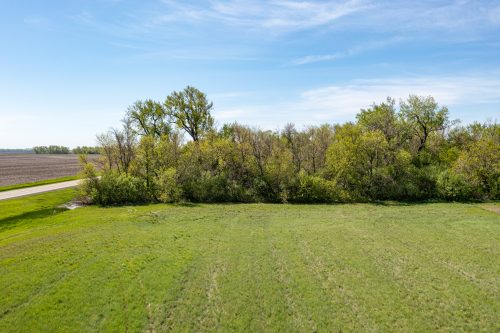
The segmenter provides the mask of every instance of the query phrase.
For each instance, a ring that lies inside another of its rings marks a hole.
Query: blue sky
[[[95,135],[118,125],[128,105],[139,99],[151,98],[163,101],[172,90],[179,90],[189,84],[203,90],[214,103],[214,115],[219,124],[235,121],[266,129],[276,129],[292,121],[300,128],[310,124],[345,122],[353,119],[359,109],[384,100],[386,96],[405,99],[409,94],[434,95],[440,104],[447,105],[453,118],[460,118],[464,122],[494,120],[500,115],[500,1],[376,1],[372,0],[298,1],[215,0],[193,1],[152,0],[148,1],[109,0],[3,1],[0,8],[0,147],[10,148],[54,144],[73,146],[95,144]]]

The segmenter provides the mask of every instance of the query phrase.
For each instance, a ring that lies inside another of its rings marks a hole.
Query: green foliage
[[[182,189],[178,183],[178,176],[176,171],[174,168],[170,168],[160,173],[160,175],[155,179],[157,194],[156,196],[160,202],[168,203],[181,201],[182,197]]]
[[[127,111],[127,115],[138,134],[148,136],[159,137],[170,134],[172,130],[171,127],[171,120],[162,104],[149,99],[148,100],[135,102]]]
[[[225,124],[216,132],[210,112],[212,108],[205,95],[195,88],[189,86],[181,92],[173,92],[162,105],[152,101],[140,102],[131,107],[121,129],[99,136],[104,174],[110,177],[106,188],[101,188],[99,179],[86,191],[94,201],[108,204],[139,201],[248,202],[359,202],[383,200],[403,200],[408,201],[433,199],[460,200],[495,199],[499,197],[500,126],[492,123],[480,124],[474,123],[463,128],[448,120],[448,108],[439,106],[432,97],[411,96],[397,105],[391,97],[382,103],[360,111],[356,122],[334,125],[311,126],[301,130],[288,123],[282,131],[264,131],[237,124]],[[114,182],[117,187],[131,188],[131,197],[98,193],[113,190]],[[180,130],[186,132],[193,140],[183,140]],[[170,128],[170,122],[175,122],[177,128]]]
[[[208,101],[204,93],[193,87],[188,86],[182,91],[178,92],[174,91],[171,95],[168,96],[164,104],[167,114],[173,118],[178,127],[184,130],[195,141],[199,140],[209,131],[213,128],[214,120],[211,115],[213,103]]]
[[[117,204],[138,203],[149,200],[147,189],[141,179],[129,175],[112,172],[108,172],[103,174],[99,181],[99,191],[98,195],[91,199],[97,203],[103,205]]]
[[[67,147],[63,146],[52,145],[50,146],[37,146],[33,147],[33,151],[37,154],[69,154],[71,150]]]
[[[343,201],[348,201],[347,198],[342,196],[342,194],[337,192],[336,184],[319,176],[311,175],[306,174],[304,171],[301,171],[298,177],[298,185],[290,201],[298,203],[329,203]]]
[[[475,196],[482,199],[486,198],[493,199],[500,199],[500,136],[495,136],[490,138],[483,138],[469,145],[466,150],[462,151],[454,166],[454,171],[461,175],[474,190]]]
[[[83,197],[88,199],[90,202],[102,205],[137,203],[145,202],[151,200],[148,189],[140,178],[117,172],[116,170],[109,170],[104,172],[98,177],[93,165],[89,163],[85,163],[82,174],[85,178],[80,188]]]
[[[76,146],[78,147],[72,149],[71,152],[74,154],[82,155],[95,154],[99,154],[100,152],[100,151],[99,147],[80,146]]]
[[[445,130],[450,124],[448,117],[448,109],[445,107],[440,107],[432,96],[422,97],[420,96],[410,95],[407,101],[401,103],[400,108],[400,118],[402,119],[403,123],[414,137],[417,152],[420,153],[426,146],[427,140],[432,133]]]
[[[452,170],[444,170],[439,176],[437,180],[437,185],[439,192],[440,197],[446,200],[462,201],[467,200],[473,198],[473,189],[463,175],[456,173]]]
[[[401,134],[402,128],[401,124],[398,121],[395,106],[395,100],[388,97],[386,101],[378,105],[374,104],[370,109],[362,109],[358,115],[356,116],[357,122],[360,126],[369,131],[379,131],[383,133],[387,141],[390,142]]]

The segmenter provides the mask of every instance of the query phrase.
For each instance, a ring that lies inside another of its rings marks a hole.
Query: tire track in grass
[[[176,318],[175,314],[181,304],[182,299],[188,291],[188,284],[191,279],[190,276],[194,274],[198,269],[197,265],[199,258],[197,260],[193,260],[191,263],[180,277],[170,292],[173,297],[168,297],[163,301],[164,310],[160,312],[164,314],[159,323],[160,331],[164,332],[169,331],[173,331],[173,326],[175,323],[174,321]],[[166,296],[170,296],[168,292]]]
[[[424,265],[415,257],[409,257],[405,255],[400,251],[390,246],[385,246],[383,255],[372,256],[372,259],[390,276],[392,276],[394,283],[398,284],[404,292],[402,300],[410,306],[420,310],[422,319],[420,321],[421,326],[425,322],[429,325],[428,330],[434,330],[452,326],[452,322],[453,312],[444,308],[441,308],[444,304],[456,307],[460,304],[467,304],[468,308],[473,305],[459,300],[463,297],[456,293],[450,294],[451,290],[446,280],[442,277],[438,277],[428,266]],[[435,315],[436,311],[445,311],[440,315]],[[443,301],[442,298],[453,298],[447,301]],[[421,267],[426,267],[424,272]],[[440,321],[435,322],[436,318]],[[402,261],[401,258],[407,258]]]
[[[159,324],[160,331],[200,331],[204,325],[209,325],[205,315],[211,316],[215,314],[217,319],[219,309],[213,313],[212,308],[218,304],[218,280],[220,276],[225,270],[225,265],[221,258],[221,246],[224,234],[217,223],[217,216],[214,216],[215,221],[208,221],[212,223],[210,230],[206,230],[207,233],[199,236],[200,238],[194,240],[198,246],[196,251],[197,255],[191,262],[189,266],[178,279],[167,298],[163,302],[163,310],[159,312],[162,314]],[[202,290],[199,286],[203,286]]]
[[[399,221],[400,216],[396,215],[391,219],[383,221],[379,218],[375,219],[371,232],[379,234],[381,229],[376,225],[382,223],[388,226],[388,232],[383,237],[390,237],[393,242],[413,248],[417,254],[424,252],[428,260],[432,261],[436,264],[446,266],[450,272],[460,275],[485,291],[497,289],[500,282],[497,274],[491,272],[497,269],[495,260],[483,261],[478,261],[477,258],[496,258],[500,257],[499,237],[494,235],[499,235],[500,229],[492,223],[482,224],[480,208],[455,204],[454,209],[449,213],[436,217],[432,205],[428,217],[432,224],[415,223],[411,218],[408,222],[412,227],[412,237],[408,238],[408,225],[402,225]],[[490,274],[490,279],[482,279],[475,272],[485,272]],[[409,216],[413,216],[410,211],[404,213]]]
[[[435,303],[442,297],[454,297],[453,300],[446,301],[446,304],[455,304],[461,293],[450,293],[445,290],[436,289],[438,281],[444,286],[448,283],[441,275],[436,275],[435,269],[440,267],[435,264],[431,267],[427,264],[432,261],[425,257],[424,253],[407,248],[397,238],[393,239],[386,234],[382,229],[372,230],[363,228],[358,226],[350,231],[354,239],[363,239],[360,248],[373,263],[372,267],[385,275],[380,275],[380,281],[396,286],[396,290],[402,290],[395,295],[402,295],[396,298],[400,304],[412,318],[418,320],[412,326],[424,327],[428,330],[434,330],[452,323],[434,323],[430,320],[428,305],[435,309],[439,309],[441,303]],[[440,320],[448,320],[446,315],[439,315]],[[432,286],[433,292],[428,291],[427,286]]]
[[[350,309],[356,318],[354,325],[355,330],[363,329],[365,331],[376,331],[376,324],[369,318],[356,301],[354,294],[343,285],[340,280],[336,278],[334,271],[328,269],[322,259],[312,251],[308,242],[304,239],[297,239],[301,247],[305,261],[309,266],[321,284],[325,292],[334,297],[339,297],[341,302],[340,304],[335,302],[332,303],[333,308],[342,304],[346,305],[348,309]],[[337,314],[341,313],[345,315],[344,311],[336,311]],[[343,331],[342,323],[338,330]]]
[[[226,228],[226,240],[223,254],[226,259],[226,272],[222,280],[224,284],[220,290],[222,302],[221,324],[220,331],[267,332],[294,332],[294,326],[287,316],[288,309],[285,302],[282,288],[279,284],[276,277],[275,263],[273,262],[270,236],[272,221],[272,216],[255,218],[255,214],[242,213],[234,217],[231,224]]]
[[[310,234],[301,233],[302,225],[294,228],[281,229],[277,232],[282,242],[277,242],[281,247],[276,246],[277,250],[281,249],[281,254],[288,264],[286,265],[290,280],[289,281],[294,284],[290,286],[290,292],[296,301],[297,307],[302,313],[302,315],[314,330],[301,330],[304,331],[331,331],[334,327],[337,332],[342,329],[335,315],[338,303],[333,302],[331,295],[325,292],[325,287],[323,281],[310,269],[311,263],[303,254],[303,249],[300,240],[310,238]]]
[[[155,326],[153,320],[151,308],[151,303],[147,301],[146,293],[145,289],[144,284],[141,278],[139,278],[139,284],[141,291],[142,295],[143,303],[145,307],[147,316],[147,331],[150,333],[155,333]],[[126,331],[128,331],[128,327],[127,322],[125,317],[125,321]]]
[[[481,304],[471,304],[469,296],[477,294],[470,290],[464,295],[464,289],[456,292],[452,291],[459,286],[463,289],[462,284],[456,285],[449,279],[445,279],[445,275],[438,274],[438,271],[451,271],[446,267],[432,259],[428,252],[416,247],[408,246],[401,238],[388,235],[380,230],[363,230],[359,228],[353,231],[356,236],[371,240],[367,244],[373,244],[365,254],[376,264],[379,270],[392,277],[391,282],[397,285],[400,290],[404,290],[401,300],[410,308],[422,309],[414,313],[419,319],[419,326],[427,327],[427,331],[453,326],[453,316],[464,305],[471,310]],[[450,272],[459,278],[463,280],[463,276],[457,276],[457,272]],[[445,312],[440,315],[435,315],[436,310]],[[446,302],[438,301],[444,298],[450,298]],[[478,312],[485,316],[484,311]],[[479,328],[468,327],[473,330]],[[484,297],[489,298],[485,293]],[[436,323],[435,319],[440,319]]]
[[[90,280],[99,283],[114,281],[113,285],[102,290],[114,290],[123,291],[122,285],[124,281],[133,281],[140,271],[137,267],[122,267],[121,262],[130,262],[134,265],[155,265],[154,261],[159,257],[144,251],[143,246],[139,247],[137,242],[132,243],[125,241],[128,232],[135,232],[127,228],[124,233],[114,230],[111,241],[101,229],[101,236],[95,239],[86,232],[83,237],[79,237],[68,242],[64,241],[63,247],[69,254],[62,258],[56,258],[51,267],[59,267],[57,263],[59,260],[70,261],[78,260],[79,264],[73,271],[55,284],[46,284],[47,292],[33,296],[30,303],[37,302],[29,308],[51,307],[53,311],[66,313],[64,309],[55,304],[48,303],[43,306],[43,301],[49,293],[53,293],[52,299],[57,295],[65,300],[79,298],[90,290],[91,286],[89,281],[85,279],[89,275],[81,274],[83,272],[101,272],[96,276],[92,276]],[[94,249],[102,246],[107,249],[107,257],[96,256]],[[115,313],[107,313],[115,317],[121,313],[125,314],[125,318],[119,319],[122,321],[128,319],[126,312]],[[87,243],[87,239],[91,242],[88,246],[82,249],[82,243]],[[61,294],[61,290],[70,290],[69,295]],[[86,310],[95,313],[93,308],[86,305]],[[59,252],[60,246],[55,246],[53,250]],[[98,297],[97,301],[102,305],[102,297]],[[118,301],[115,296],[110,302]],[[122,296],[120,304],[125,302]],[[105,317],[99,316],[101,322]],[[157,251],[161,251],[165,248],[161,247]],[[80,280],[86,282],[81,285]],[[97,321],[93,325],[99,325]],[[49,252],[48,258],[52,257]],[[76,252],[71,250],[77,248]],[[73,291],[75,287],[79,290]],[[118,308],[113,307],[111,311]],[[117,233],[117,238],[113,235]],[[45,265],[48,262],[44,260]],[[111,225],[109,229],[113,229]]]
[[[215,243],[215,247],[211,247],[217,256],[213,263],[208,271],[208,274],[205,285],[205,290],[206,300],[203,312],[197,320],[201,328],[207,330],[213,325],[212,327],[218,327],[221,309],[219,288],[218,279],[220,275],[225,273],[225,264],[221,256],[223,240],[219,237]]]
[[[206,288],[205,286],[206,302],[205,307],[201,316],[197,320],[201,328],[205,331],[211,328],[218,327],[220,319],[221,308],[220,299],[220,294],[218,282],[220,275],[225,273],[225,266],[222,261],[219,257],[209,271],[208,282]]]
[[[341,229],[323,230],[318,236],[318,241],[309,245],[314,245],[315,250],[313,251],[318,258],[324,257],[329,262],[334,262],[338,267],[336,276],[339,281],[345,301],[352,306],[357,316],[362,315],[363,330],[385,330],[391,327],[412,327],[425,318],[414,318],[411,306],[399,303],[400,288],[392,282],[385,273],[380,271],[380,267],[366,255],[366,247],[367,239],[364,233],[355,233],[359,225],[352,229],[350,225],[343,225]],[[334,232],[339,235],[336,241],[329,237],[322,237]],[[336,277],[331,275],[336,271],[330,271],[327,275],[332,281]],[[336,249],[336,253],[332,258],[332,249]],[[399,311],[394,311],[394,308],[399,308]],[[355,326],[354,330],[360,330]],[[339,244],[337,249],[336,244]]]
[[[439,258],[445,255],[449,255],[445,252],[441,253],[430,250],[436,248],[441,250],[450,248],[456,240],[457,230],[442,229],[438,223],[433,228],[434,234],[430,234],[426,228],[424,236],[413,232],[412,237],[408,240],[406,230],[401,230],[400,224],[391,223],[391,228],[387,228],[383,233],[379,227],[375,228],[369,227],[369,231],[364,232],[365,235],[376,235],[380,239],[385,239],[388,244],[399,244],[400,250],[406,249],[412,252],[412,254],[421,258],[423,262],[431,262],[437,266],[441,266],[454,275],[458,276],[469,282],[474,284],[480,289],[487,294],[491,294],[491,290],[496,290],[500,281],[497,276],[495,280],[487,280],[478,278],[476,274],[463,267],[463,265],[458,264],[444,258]],[[446,242],[446,246],[435,246],[440,245]],[[434,239],[437,233],[440,238]],[[495,259],[500,253],[492,256]],[[464,234],[461,231],[459,235]],[[375,241],[372,236],[372,242]]]
[[[286,262],[284,254],[279,252],[276,244],[272,244],[272,249],[271,251],[273,260],[278,275],[277,280],[284,290],[285,299],[288,307],[292,313],[292,318],[295,325],[299,332],[317,332],[317,326],[307,309],[304,309],[303,302],[297,303],[296,298],[292,284],[291,272]]]
[[[46,295],[54,289],[65,280],[76,274],[76,272],[82,267],[78,266],[79,267],[72,267],[68,270],[62,272],[58,271],[54,271],[48,279],[38,282],[38,287],[36,287],[28,294],[23,298],[9,307],[0,314],[0,319],[5,321],[4,317],[8,315],[27,307],[38,299]],[[72,261],[74,254],[70,254],[64,258],[49,255],[46,257],[51,258],[56,262],[65,261]],[[63,243],[69,236],[66,234],[62,234],[63,238],[55,236],[50,237],[51,240],[57,240]],[[44,263],[44,267],[48,265],[45,258]],[[89,259],[87,255],[84,259]],[[52,264],[51,267],[56,265]],[[40,241],[37,238],[36,241]],[[93,262],[95,262],[94,258]]]

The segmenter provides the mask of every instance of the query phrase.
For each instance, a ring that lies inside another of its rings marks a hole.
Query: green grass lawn
[[[78,176],[65,176],[67,177],[62,177],[51,179],[25,183],[5,186],[0,186],[0,192],[18,189],[36,186],[43,185],[58,183],[68,181],[74,180],[78,179]]]
[[[156,205],[108,208],[89,207],[68,211],[53,208],[73,197],[74,189],[0,202],[0,332],[111,331],[115,332],[210,331],[274,332],[397,331],[407,332],[460,331],[499,332],[500,326],[500,215],[474,204],[357,205]]]

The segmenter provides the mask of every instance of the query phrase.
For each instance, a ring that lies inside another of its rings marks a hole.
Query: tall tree
[[[417,152],[419,153],[423,150],[430,135],[434,132],[443,130],[450,126],[450,122],[448,118],[448,111],[447,107],[439,107],[439,106],[432,96],[422,97],[423,96],[410,95],[407,101],[400,104],[400,115],[405,123],[408,127],[418,139]]]
[[[211,114],[213,103],[208,101],[206,95],[199,90],[191,86],[187,86],[183,91],[178,92],[174,91],[171,95],[168,96],[164,104],[167,113],[174,119],[177,126],[187,132],[194,141],[199,141],[201,137],[213,128],[214,120]]]
[[[386,101],[379,104],[375,104],[370,108],[361,110],[356,116],[359,125],[370,131],[379,130],[382,132],[388,141],[394,139],[399,133],[399,126],[395,108],[395,100],[389,97],[388,97]]]
[[[138,101],[129,107],[127,112],[127,116],[130,120],[132,125],[138,134],[145,136],[152,136],[157,138],[171,133],[171,120],[162,104],[149,99],[144,101]]]

